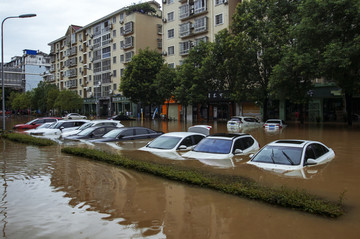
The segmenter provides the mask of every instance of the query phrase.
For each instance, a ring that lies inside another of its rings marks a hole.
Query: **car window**
[[[250,137],[244,137],[242,138],[243,142],[244,149],[246,149],[250,147],[254,144],[254,139]]]
[[[93,135],[98,136],[100,136],[104,134],[105,132],[105,128],[101,128],[94,130]]]
[[[194,144],[198,144],[205,136],[199,135],[193,135]]]
[[[316,159],[320,157],[329,151],[329,150],[322,145],[315,143],[314,143],[307,146],[306,150],[306,154],[305,159],[312,158],[312,159]]]
[[[189,137],[184,138],[180,144],[180,145],[184,145],[188,147],[193,145],[193,142],[191,136],[187,136]]]
[[[135,135],[143,135],[151,133],[146,129],[135,129]]]
[[[36,124],[41,124],[45,122],[43,119],[38,119],[40,120],[37,120],[33,123]]]
[[[127,129],[129,130],[124,130],[121,134],[121,136],[133,136],[134,134],[134,130],[132,129]]]
[[[150,143],[149,144],[147,147],[151,148],[166,149],[171,149],[175,147],[180,140],[181,139],[180,137],[168,136],[161,136],[157,138]]]
[[[45,119],[45,122],[55,122],[57,120],[55,119]]]
[[[74,127],[74,122],[65,122],[59,127],[69,128],[70,127]]]
[[[231,121],[234,121],[241,122],[241,119],[237,118],[231,118]]]
[[[241,138],[239,139],[238,139],[234,142],[233,153],[234,153],[236,149],[239,149],[244,150],[245,148],[243,144],[243,139]]]
[[[103,123],[102,124],[102,125],[107,126],[116,126],[116,123],[110,122],[105,122]]]
[[[86,122],[74,122],[74,126],[80,126],[84,124]]]

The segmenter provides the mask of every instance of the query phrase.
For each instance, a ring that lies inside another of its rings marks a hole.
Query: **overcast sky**
[[[37,14],[37,16],[32,18],[23,18],[7,19],[4,24],[3,32],[4,40],[4,63],[9,62],[13,56],[21,56],[24,49],[39,50],[48,54],[50,50],[48,43],[65,35],[70,24],[84,26],[96,20],[117,10],[134,3],[147,2],[144,0],[104,0],[98,1],[90,0],[0,0],[0,18],[2,22],[6,17],[32,13]],[[161,0],[156,1],[161,4]]]

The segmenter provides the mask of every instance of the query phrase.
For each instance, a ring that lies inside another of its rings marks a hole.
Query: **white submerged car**
[[[326,163],[332,160],[335,156],[334,151],[330,148],[321,143],[316,141],[302,140],[278,140],[268,144],[262,148],[259,152],[252,157],[248,164],[254,165],[263,169],[267,170],[271,170],[276,172],[280,172],[294,170],[298,170],[302,169],[306,167],[318,165]]]
[[[110,126],[119,127],[123,127],[125,126],[121,124],[120,121],[112,120],[92,120],[80,126],[79,128],[72,130],[65,131],[61,133],[61,137],[66,137],[77,134],[78,133],[81,131],[90,127],[99,126]]]
[[[48,128],[42,128],[38,130],[35,129],[34,131],[30,132],[30,135],[37,136],[55,136],[60,137],[61,133],[79,128],[80,126],[90,121],[88,120],[61,120],[54,124],[52,125]]]
[[[199,142],[209,134],[211,126],[203,125],[197,125],[195,126],[189,127],[188,132],[173,132],[167,133],[162,135],[150,142],[145,146],[139,149],[144,151],[159,152],[170,152],[170,151],[174,152],[179,150],[184,151],[190,150]]]
[[[284,121],[280,119],[269,119],[264,123],[263,127],[266,129],[280,129],[284,127],[286,127],[286,125],[285,121]]]
[[[231,158],[236,155],[243,155],[255,152],[259,150],[259,143],[249,134],[242,133],[234,134],[225,134],[221,133],[212,135],[205,138],[196,145],[194,149],[182,155],[186,158],[203,159],[227,159]]]
[[[233,116],[227,123],[227,128],[234,128],[251,127],[258,127],[262,125],[255,117],[247,116]]]

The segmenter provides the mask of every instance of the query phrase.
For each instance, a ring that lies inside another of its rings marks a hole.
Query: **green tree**
[[[56,88],[53,88],[49,89],[49,90],[47,94],[47,100],[46,102],[47,106],[47,110],[52,110],[53,113],[55,110],[55,103],[58,96],[60,92],[58,89],[59,88],[54,87]]]
[[[296,12],[298,0],[254,0],[250,1],[245,1],[238,5],[236,9],[231,27],[234,38],[233,46],[235,55],[234,56],[241,63],[235,85],[233,89],[233,96],[237,99],[243,99],[252,96],[250,99],[260,102],[263,108],[263,118],[267,118],[268,113],[269,91],[269,87],[270,77],[275,66],[279,63],[282,58],[282,47],[287,45],[290,40],[289,32],[294,23],[293,13]]]
[[[354,94],[359,93],[360,85],[360,4],[359,0],[306,0],[300,6],[300,12],[302,19],[295,29],[299,43],[309,49],[312,49],[314,53],[319,60],[316,66],[321,76],[336,83],[342,90],[344,94],[346,102],[347,120],[350,126],[352,123],[352,100]]]
[[[120,91],[122,91],[124,96],[131,98],[132,102],[139,103],[150,106],[162,104],[164,101],[157,95],[155,80],[157,75],[162,67],[164,63],[161,53],[154,50],[149,50],[148,48],[144,50],[140,50],[138,54],[133,57],[131,61],[127,65],[122,76],[120,86]]]
[[[22,93],[15,92],[11,92],[9,97],[9,101],[12,109],[15,110],[19,111],[20,110],[31,110],[31,102],[32,94],[29,90],[28,92]]]
[[[34,89],[34,94],[32,98],[32,102],[34,109],[40,110],[40,112],[45,113],[52,108],[48,108],[47,100],[48,100],[48,92],[58,88],[54,84],[50,84],[42,81],[38,84],[37,88]]]
[[[189,105],[200,104],[206,101],[208,96],[209,91],[211,91],[211,79],[207,78],[207,76],[202,74],[202,69],[204,61],[210,53],[210,49],[209,44],[202,42],[199,45],[190,50],[189,54],[186,58],[181,66],[177,71],[176,84],[174,95],[175,99],[183,105],[185,109],[185,120],[187,120],[187,106]]]
[[[167,112],[166,119],[168,118],[169,102],[172,97],[174,94],[175,86],[176,72],[174,68],[170,68],[167,64],[163,64],[162,68],[160,70],[156,76],[156,78],[154,82],[155,88],[156,86],[156,92],[159,97],[163,103],[164,102],[167,101]]]
[[[79,110],[81,110],[83,104],[83,100],[76,92],[68,90],[62,90],[57,97],[55,102],[54,107],[58,109],[60,113],[61,112],[66,111],[71,112],[75,112]]]

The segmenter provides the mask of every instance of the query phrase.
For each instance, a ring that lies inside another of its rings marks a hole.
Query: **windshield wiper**
[[[290,165],[294,165],[294,163],[288,155],[283,151],[282,152],[285,156],[287,160],[292,164]]]

